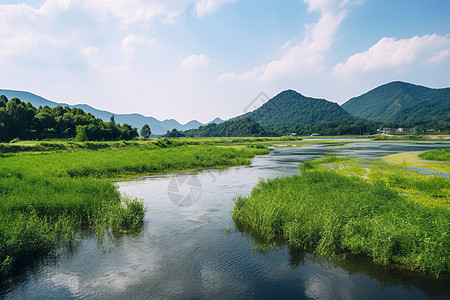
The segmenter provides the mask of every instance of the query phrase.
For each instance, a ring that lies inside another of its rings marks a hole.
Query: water
[[[372,142],[348,144],[344,147],[327,148],[322,145],[300,148],[276,148],[271,150],[270,155],[257,157],[251,166],[149,177],[118,183],[121,192],[142,198],[149,209],[142,233],[136,236],[115,236],[99,245],[95,235],[85,233],[78,244],[72,249],[64,249],[57,259],[44,259],[15,280],[15,284],[0,293],[1,299],[252,299],[294,298],[299,299],[420,299],[450,297],[450,283],[448,279],[437,280],[412,272],[386,269],[372,264],[366,259],[355,257],[345,261],[322,261],[308,253],[290,253],[286,247],[278,247],[264,254],[254,250],[254,243],[251,238],[235,229],[230,213],[235,196],[247,195],[260,179],[297,174],[299,162],[306,159],[317,158],[329,153],[366,158],[372,158],[400,152],[417,151],[450,146],[444,145]],[[174,204],[187,195],[193,206],[183,207]]]

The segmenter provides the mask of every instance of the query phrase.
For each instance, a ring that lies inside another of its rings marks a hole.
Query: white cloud
[[[248,80],[253,79],[260,75],[264,70],[267,67],[263,66],[255,67],[251,70],[243,73],[242,74],[238,74],[235,72],[224,73],[218,76],[220,77],[216,80],[224,82],[222,81],[242,80]]]
[[[71,1],[69,0],[48,0],[36,11],[41,14],[46,14],[61,10],[66,10],[69,8]]]
[[[387,70],[400,71],[409,66],[419,63],[440,62],[448,58],[450,53],[450,39],[448,35],[442,36],[435,34],[430,35],[425,35],[421,37],[415,36],[409,39],[400,39],[384,37],[374,45],[366,51],[361,53],[357,53],[348,58],[346,62],[337,64],[334,69],[335,74],[339,76],[350,76],[380,70]]]
[[[165,6],[163,5],[161,1],[156,1],[128,0],[117,0],[113,1],[109,0],[78,0],[82,8],[98,14],[103,18],[107,15],[110,14],[120,19],[123,24],[128,25],[134,24],[147,25],[157,16],[167,13]]]
[[[144,36],[132,34],[129,34],[128,36],[123,39],[121,43],[123,52],[124,52],[125,58],[128,60],[132,59],[137,49],[141,47],[148,47],[152,45],[155,41],[154,39],[149,39],[144,37]]]
[[[221,6],[227,3],[236,2],[239,0],[200,0],[196,3],[195,8],[196,12],[199,17],[201,17],[214,12]]]
[[[46,16],[56,11],[68,9],[69,0],[47,0],[39,8],[35,8],[29,5],[23,4],[18,4],[0,5],[0,61],[5,61],[11,57],[23,55],[33,51],[37,46],[42,45],[58,46],[63,43],[61,40],[46,33],[42,33],[34,26],[39,17]]]
[[[270,63],[254,68],[250,71],[239,74],[232,72],[226,73],[219,75],[218,80],[241,80],[256,79],[266,81],[270,81],[275,80],[285,75],[296,76],[300,76],[321,71],[324,67],[325,54],[331,47],[334,42],[337,30],[340,24],[347,14],[346,6],[349,4],[349,0],[304,0],[308,5],[309,12],[318,11],[321,15],[319,21],[314,24],[305,24],[305,37],[302,42],[296,45],[292,45],[292,41],[287,43],[280,48],[285,51],[280,59],[271,61]]]
[[[305,3],[308,4],[308,11],[310,12],[314,11],[318,11],[322,13],[333,12],[334,12],[346,6],[349,2],[349,0],[337,0],[339,1],[333,0],[304,0]]]
[[[8,61],[9,58],[26,54],[33,51],[37,47],[40,45],[48,45],[54,47],[58,47],[63,44],[60,40],[49,35],[36,32],[33,30],[19,30],[21,31],[15,32],[11,35],[0,36],[0,62]]]
[[[14,56],[18,56],[28,52],[31,49],[35,48],[39,42],[39,37],[35,35],[31,34],[24,34],[20,35],[16,35],[11,37],[0,37],[0,61],[5,61],[9,58]]]
[[[443,61],[447,60],[447,59],[450,55],[450,48],[448,48],[440,51],[434,56],[428,59],[427,61],[434,64],[438,64],[443,62]]]
[[[210,60],[205,54],[202,54],[198,55],[192,55],[184,59],[181,63],[181,67],[185,69],[191,69],[200,66],[205,66],[209,64]]]
[[[99,55],[100,49],[96,47],[91,47],[86,47],[81,49],[80,52],[81,54],[89,65],[93,67],[99,67],[100,63],[99,59]]]
[[[184,9],[181,9],[177,11],[171,11],[166,14],[165,18],[163,18],[162,22],[166,24],[175,24],[176,20],[184,11]]]
[[[148,26],[156,17],[162,17],[161,22],[166,23],[173,24],[178,17],[183,13],[190,4],[194,4],[196,14],[200,17],[215,12],[221,6],[230,2],[235,2],[239,0],[179,0],[175,1],[155,0],[113,0],[71,0],[80,2],[82,7],[95,12],[104,18],[108,13],[120,19],[123,24],[128,25],[136,24]],[[63,0],[53,0],[56,1],[65,1]]]

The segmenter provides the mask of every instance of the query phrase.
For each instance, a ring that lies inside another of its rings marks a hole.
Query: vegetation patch
[[[435,150],[427,151],[423,153],[419,154],[419,157],[426,160],[441,161],[443,161],[450,162],[450,148],[445,148],[447,149],[439,149]]]
[[[261,181],[253,190],[250,196],[237,198],[233,212],[233,218],[238,229],[250,233],[262,249],[281,241],[291,247],[311,251],[319,255],[341,255],[347,253],[368,256],[377,264],[399,264],[414,270],[418,270],[437,276],[450,273],[450,232],[449,185],[448,180],[438,176],[425,175],[388,165],[383,162],[331,157],[303,163],[301,167],[302,175]]]

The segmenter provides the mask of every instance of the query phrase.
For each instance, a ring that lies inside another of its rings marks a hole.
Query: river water
[[[409,143],[358,142],[328,149],[325,144],[304,147],[271,149],[269,155],[256,157],[251,166],[235,167],[227,169],[154,176],[118,183],[120,192],[143,199],[148,209],[143,230],[139,235],[111,236],[102,242],[98,241],[94,234],[83,233],[78,244],[71,249],[64,249],[58,258],[47,258],[26,270],[7,290],[0,291],[0,299],[282,299],[450,299],[450,282],[449,278],[438,280],[412,272],[388,269],[371,264],[367,259],[354,257],[344,261],[325,261],[307,253],[290,253],[286,247],[279,246],[266,253],[256,252],[252,238],[236,230],[231,217],[234,197],[248,195],[253,187],[260,180],[299,173],[298,163],[306,159],[318,158],[330,153],[371,159],[385,155],[410,151],[421,151],[443,147],[450,147],[450,144],[415,144]]]

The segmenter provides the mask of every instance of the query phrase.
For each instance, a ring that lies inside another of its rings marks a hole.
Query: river
[[[231,217],[234,197],[241,195],[248,195],[259,180],[299,173],[299,163],[306,159],[318,158],[330,153],[371,159],[385,155],[410,151],[421,151],[443,147],[450,147],[450,144],[365,142],[354,142],[343,147],[327,148],[325,144],[313,144],[309,147],[272,148],[269,155],[255,157],[251,166],[234,167],[227,169],[153,176],[118,183],[119,191],[143,199],[148,209],[143,230],[139,235],[112,236],[100,243],[94,234],[84,233],[79,241],[72,249],[64,249],[57,258],[46,258],[24,272],[12,286],[0,293],[0,299],[282,299],[407,299],[450,298],[450,281],[446,279],[437,280],[417,273],[386,268],[371,264],[367,259],[354,257],[344,261],[325,261],[308,253],[291,253],[283,245],[264,253],[255,250],[252,238],[236,230]]]

